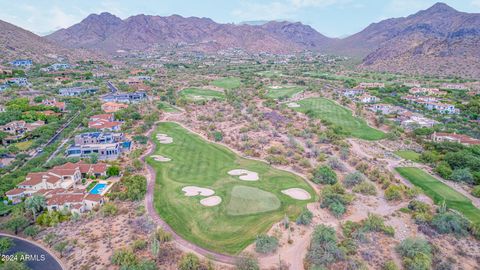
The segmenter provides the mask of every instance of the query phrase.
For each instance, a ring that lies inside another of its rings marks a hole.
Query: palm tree
[[[40,195],[33,195],[25,200],[25,205],[26,209],[28,209],[32,211],[34,218],[34,222],[36,219],[37,215],[46,205],[45,197]]]

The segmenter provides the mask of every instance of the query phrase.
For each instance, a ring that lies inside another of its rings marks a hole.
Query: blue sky
[[[341,37],[360,31],[371,23],[379,21],[386,18],[406,16],[422,9],[428,8],[438,1],[432,0],[187,0],[43,0],[16,0],[13,5],[11,0],[0,0],[0,19],[14,24],[38,34],[43,34],[73,25],[92,13],[109,12],[123,18],[142,13],[144,14],[164,16],[174,14],[186,16],[208,17],[218,22],[225,23],[236,23],[244,21],[282,19],[292,21],[300,21],[313,27],[318,31],[330,37]],[[445,0],[444,2],[461,11],[480,13],[480,0]]]

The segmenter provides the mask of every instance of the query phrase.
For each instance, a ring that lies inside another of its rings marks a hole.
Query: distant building
[[[17,78],[10,78],[6,79],[6,82],[9,84],[11,84],[19,86],[28,86],[29,84],[27,78],[23,77],[19,77]]]
[[[466,135],[453,133],[440,133],[434,132],[431,137],[432,141],[437,142],[455,142],[460,143],[467,146],[472,145],[480,145],[480,140],[471,137]]]
[[[2,84],[4,83],[0,84],[0,92],[5,90],[9,88],[9,85],[7,84]]]
[[[410,114],[410,115],[405,117],[403,114],[400,118],[401,126],[407,129],[412,129],[420,127],[432,128],[435,125],[440,123],[432,119],[427,118],[422,115],[418,114]]]
[[[70,157],[79,157],[83,158],[88,157],[93,154],[97,154],[100,160],[109,160],[116,159],[124,152],[130,150],[131,146],[131,142],[127,141],[123,133],[111,133],[94,132],[90,133],[85,133],[75,136],[74,144],[66,150],[66,155]]]
[[[375,105],[371,105],[368,109],[376,113],[378,112],[384,115],[395,114],[401,113],[406,111],[406,110],[400,107],[391,105],[389,104],[373,104]]]
[[[72,87],[70,88],[63,88],[59,89],[59,94],[62,96],[80,96],[86,94],[93,94],[97,92],[99,90],[96,88],[92,88],[76,87]]]
[[[441,91],[437,88],[426,88],[414,87],[409,90],[409,94],[410,93],[414,95],[445,95],[446,93],[447,92]]]
[[[358,85],[358,88],[364,89],[379,88],[384,88],[385,86],[385,84],[384,83],[372,82],[363,82]]]
[[[425,108],[429,110],[434,110],[439,112],[443,114],[457,114],[461,111],[460,110],[455,108],[455,106],[451,104],[439,103],[432,102],[428,102],[426,103],[425,104]]]
[[[343,92],[343,96],[350,98],[352,98],[356,96],[364,94],[366,92],[362,89],[345,89],[341,92]]]
[[[66,63],[56,63],[44,68],[43,68],[40,70],[46,72],[55,71],[66,70],[71,68],[70,64]]]
[[[32,66],[33,64],[32,60],[28,59],[19,59],[11,62],[10,64],[16,67],[28,68]]]
[[[109,102],[130,103],[135,103],[147,100],[147,94],[144,92],[135,92],[131,93],[122,93],[108,94],[101,97],[102,102]]]
[[[379,98],[378,97],[367,94],[365,94],[359,97],[359,101],[362,103],[375,103],[379,101]]]
[[[102,105],[101,107],[104,112],[109,113],[113,113],[119,111],[119,110],[128,108],[128,106],[127,104],[112,102],[107,102],[103,104]]]
[[[463,84],[456,84],[444,83],[439,87],[443,89],[460,90],[469,90],[468,87]]]
[[[42,101],[42,104],[48,106],[52,106],[58,108],[61,112],[65,111],[66,106],[65,103],[66,102],[59,102],[55,100],[57,99],[53,99],[51,100],[47,99]]]
[[[101,115],[97,115],[90,117],[88,124],[88,127],[91,128],[100,130],[105,131],[120,131],[122,123],[124,122],[116,121],[115,122],[114,115],[112,114],[99,114]]]

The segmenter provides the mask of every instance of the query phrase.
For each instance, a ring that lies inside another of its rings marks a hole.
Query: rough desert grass
[[[218,79],[214,81],[213,80],[211,84],[218,87],[225,89],[231,89],[240,87],[241,83],[240,78],[232,77],[228,77],[224,78]]]
[[[170,123],[160,123],[156,131],[152,135],[152,140],[156,142],[157,150],[151,155],[162,155],[172,158],[172,162],[164,163],[155,162],[152,157],[147,158],[148,163],[156,169],[156,184],[154,202],[155,207],[163,219],[178,233],[188,240],[208,249],[224,253],[237,254],[254,241],[256,236],[267,231],[274,223],[279,221],[286,213],[293,221],[307,203],[317,199],[311,187],[299,177],[291,173],[275,169],[265,163],[241,158],[225,147],[206,141],[199,136],[189,132],[178,124]],[[239,185],[254,188],[272,193],[280,200],[280,207],[274,210],[257,214],[241,215],[229,215],[227,208],[231,200],[234,187]],[[205,207],[200,204],[201,196],[187,197],[183,195],[182,187],[192,185],[213,189],[216,195],[222,197],[222,203],[213,207]],[[245,169],[259,173],[260,180],[253,182],[239,180],[237,176],[230,176],[227,172],[233,169]],[[303,188],[312,195],[312,200],[304,201],[294,200],[280,191],[294,187]],[[164,133],[173,138],[173,144],[159,144],[156,140],[156,133]]]
[[[469,199],[460,193],[451,188],[447,185],[439,181],[421,169],[412,167],[398,167],[396,170],[414,185],[422,189],[429,197],[433,199],[436,204],[441,204],[444,200],[448,207],[457,210],[470,220],[476,223],[480,222],[480,210],[473,205],[470,199]]]
[[[379,140],[385,138],[385,133],[372,127],[368,126],[364,119],[353,116],[350,110],[338,104],[331,100],[323,98],[309,98],[296,102],[302,106],[294,109],[300,112],[308,114],[316,118],[328,121],[334,125],[340,127],[351,136],[354,137],[367,140]]]
[[[285,97],[290,98],[294,95],[304,90],[304,87],[296,86],[283,86],[285,87],[277,88],[268,88],[267,97],[269,97],[275,99],[283,98]]]

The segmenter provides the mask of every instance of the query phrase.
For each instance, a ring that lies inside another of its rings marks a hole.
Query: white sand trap
[[[159,133],[156,136],[157,140],[162,144],[169,144],[173,142],[173,138],[172,138],[165,134]]]
[[[152,155],[152,157],[153,157],[155,161],[164,162],[168,162],[172,160],[170,159],[160,155]]]
[[[280,191],[282,192],[282,193],[287,195],[294,199],[301,200],[308,200],[312,197],[311,196],[308,192],[303,189],[299,188],[291,188],[289,189]]]
[[[187,186],[181,189],[185,193],[184,195],[189,197],[201,195],[199,196],[210,196],[214,194],[215,193],[214,190],[209,189],[207,188],[203,188],[195,186]]]
[[[217,196],[210,196],[212,197],[205,198],[200,201],[201,204],[205,206],[215,206],[221,203],[222,200],[221,197]]]
[[[300,104],[293,102],[291,102],[287,104],[287,107],[293,108],[297,108],[300,107]]]
[[[258,181],[259,179],[258,173],[243,169],[236,169],[228,172],[229,175],[235,176],[239,176],[240,181],[241,180],[248,181]]]
[[[269,88],[274,89],[279,89],[283,87],[279,86],[272,86]]]

